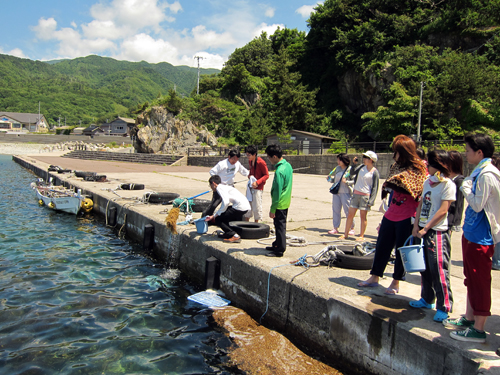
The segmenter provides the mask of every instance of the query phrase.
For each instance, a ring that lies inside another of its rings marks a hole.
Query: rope
[[[119,232],[118,233],[118,237],[120,237],[122,229],[124,228],[126,224],[127,214],[124,215],[124,220],[123,224],[120,228]]]
[[[299,265],[297,263],[301,262],[300,266],[301,264],[305,268],[306,268],[305,272],[306,271],[310,268],[309,267],[305,261],[305,257],[307,257],[307,254],[306,254],[293,264],[289,264],[279,265],[274,267],[269,271],[268,278],[267,292],[266,303],[266,309],[262,316],[260,317],[259,322],[260,323],[265,315],[267,314],[269,307],[270,283],[270,279],[272,271],[276,268],[284,267],[286,266]]]
[[[344,245],[351,245],[356,244],[350,240],[340,240],[318,241],[309,242],[303,237],[298,237],[286,234],[286,243],[287,245],[293,247],[304,247],[310,245],[321,245],[321,244],[325,245],[329,244]],[[257,240],[257,243],[262,244],[260,245],[270,246],[270,243],[263,242],[272,240],[276,238],[276,236],[272,236],[264,239]]]

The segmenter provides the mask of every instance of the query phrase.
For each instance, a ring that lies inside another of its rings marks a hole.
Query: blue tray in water
[[[204,291],[195,294],[188,297],[188,301],[189,300],[196,302],[209,307],[221,307],[226,306],[231,302],[221,297],[217,293],[209,291]]]

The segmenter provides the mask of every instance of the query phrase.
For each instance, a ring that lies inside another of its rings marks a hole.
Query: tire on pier
[[[233,221],[229,222],[229,226],[243,239],[258,239],[265,238],[269,237],[270,231],[270,226],[262,223],[249,222],[245,221]]]

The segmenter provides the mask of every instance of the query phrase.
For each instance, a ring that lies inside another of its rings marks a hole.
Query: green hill
[[[130,117],[130,109],[145,101],[149,101],[175,87],[178,94],[182,96],[188,96],[196,86],[197,69],[184,66],[176,67],[167,63],[150,64],[144,61],[136,62],[120,61],[95,55],[69,60],[57,60],[46,62],[34,61],[0,54],[0,110],[12,112],[38,112],[38,103],[40,102],[42,112],[51,124],[57,122],[58,117],[66,118],[66,124],[87,124],[100,121],[120,115]],[[220,72],[215,69],[202,69],[200,74],[212,74]]]

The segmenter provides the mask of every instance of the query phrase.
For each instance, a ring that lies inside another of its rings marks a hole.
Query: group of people
[[[233,243],[241,243],[241,237],[228,225],[232,221],[250,220],[253,215],[255,222],[260,222],[263,218],[262,197],[264,186],[269,177],[269,173],[266,162],[259,156],[257,148],[253,145],[245,147],[245,153],[249,162],[249,171],[239,162],[240,154],[238,150],[230,150],[227,159],[221,161],[210,170],[209,186],[213,192],[211,203],[202,215],[206,221],[212,222],[220,227],[224,231],[221,235],[224,242]],[[266,256],[282,257],[286,249],[286,226],[288,210],[290,205],[293,177],[293,171],[291,165],[284,159],[282,149],[278,144],[268,145],[265,151],[268,159],[275,169],[271,192],[272,203],[269,212],[269,216],[274,222],[276,238],[272,245],[265,249],[270,251]],[[249,178],[246,196],[234,187],[236,173]],[[219,205],[219,209],[215,211]]]
[[[410,301],[410,307],[436,310],[433,320],[455,330],[449,336],[460,341],[483,342],[487,339],[484,327],[491,310],[491,281],[492,257],[500,261],[500,254],[495,254],[495,244],[500,244],[500,172],[498,166],[500,159],[493,157],[495,148],[492,140],[487,134],[471,133],[465,137],[467,163],[476,166],[468,177],[463,176],[463,158],[457,151],[431,150],[426,154],[418,149],[414,140],[404,135],[395,136],[392,145],[394,162],[382,187],[382,199],[387,201],[383,218],[379,226],[374,259],[369,278],[359,283],[358,287],[377,287],[394,250],[404,246],[409,239],[423,242],[425,269],[421,274],[421,299]],[[240,236],[228,225],[230,221],[248,220],[253,216],[256,223],[263,219],[262,192],[269,175],[266,162],[258,156],[256,146],[246,146],[245,151],[249,161],[249,170],[240,164],[240,151],[231,150],[227,158],[210,170],[209,185],[213,192],[211,204],[202,215],[222,228],[224,241],[230,243],[241,242]],[[363,154],[363,164],[351,166],[349,157],[342,153],[337,156],[338,166],[326,177],[332,184],[333,229],[327,233],[341,235],[338,239],[346,239],[355,234],[354,216],[360,209],[361,224],[357,241],[364,241],[368,212],[374,204],[379,188],[379,173],[375,166],[378,159],[376,152],[368,151]],[[269,162],[276,168],[271,190],[272,201],[268,216],[274,221],[276,238],[268,250],[268,256],[281,257],[286,249],[286,221],[291,199],[293,169],[285,159],[279,145],[268,145],[265,151]],[[466,315],[454,320],[449,317],[453,307],[453,296],[450,281],[451,237],[453,232],[459,231],[463,221],[462,247],[464,280],[467,291]],[[388,295],[399,294],[401,280],[405,280],[405,271],[399,250],[395,252],[394,270],[391,283],[384,293]],[[248,178],[248,187],[246,196],[233,187],[236,172]],[[347,217],[343,235],[340,231],[342,209]],[[463,215],[464,201],[468,204]]]
[[[462,155],[456,151],[432,150],[419,156],[416,143],[404,134],[395,137],[392,144],[394,162],[382,187],[382,198],[388,200],[378,234],[373,265],[368,279],[359,283],[359,287],[377,287],[394,249],[402,248],[407,240],[423,241],[424,257],[426,268],[421,274],[421,298],[410,302],[410,306],[416,308],[437,309],[433,320],[453,329],[450,335],[453,339],[472,342],[483,342],[487,339],[484,327],[491,310],[491,280],[492,258],[495,254],[495,244],[500,243],[500,173],[495,164],[493,141],[487,134],[471,133],[465,137],[467,163],[476,166],[470,175],[464,178]],[[378,188],[378,173],[372,163],[378,161],[374,152],[363,153],[363,167],[349,168],[349,158],[344,154],[338,154],[338,167],[330,173],[329,180],[334,183],[330,191],[334,193],[332,203],[334,228],[328,233],[339,234],[341,208],[347,215],[344,238],[353,233],[354,226],[352,220],[358,208],[361,212],[361,226],[358,240],[363,240],[367,213],[373,205]],[[467,305],[464,316],[454,320],[449,317],[453,307],[453,297],[450,281],[451,236],[454,231],[459,231],[463,215],[464,200],[468,204],[463,222],[462,246],[464,281],[467,291]],[[405,279],[405,271],[400,253],[396,251],[392,281],[384,294],[393,295],[399,293],[400,282]],[[331,191],[338,181],[340,186],[336,191]],[[495,255],[500,260],[500,254]]]

